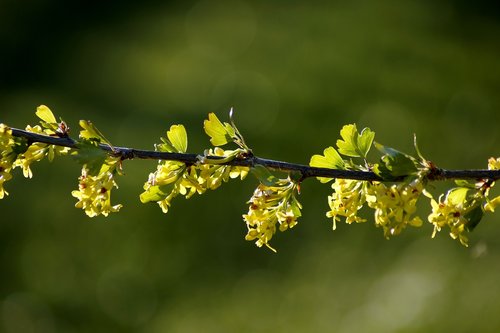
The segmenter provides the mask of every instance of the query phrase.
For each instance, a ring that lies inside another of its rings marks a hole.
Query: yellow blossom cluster
[[[420,217],[414,215],[417,209],[416,204],[424,188],[421,179],[417,179],[408,184],[406,183],[394,184],[390,186],[380,182],[375,182],[367,188],[366,200],[369,207],[374,209],[375,223],[377,227],[382,227],[386,238],[400,234],[403,229],[407,226],[420,227],[423,223]]]
[[[328,197],[328,203],[331,210],[326,213],[327,217],[333,218],[333,229],[336,230],[336,222],[340,220],[339,216],[345,217],[346,223],[350,224],[354,222],[358,223],[367,221],[357,215],[358,211],[362,208],[366,200],[363,188],[366,187],[366,182],[346,179],[335,179],[332,185],[333,192],[331,196]]]
[[[52,161],[55,155],[64,155],[69,152],[69,148],[46,144],[44,143],[36,142],[31,144],[27,147],[26,151],[18,155],[13,167],[22,167],[24,177],[28,178],[32,178],[33,174],[30,165],[34,162],[40,161],[47,156],[50,162]],[[35,133],[40,134],[50,135],[55,133],[49,129],[42,129],[42,127],[38,125],[32,127],[29,124],[26,128],[26,131]]]
[[[219,187],[222,182],[226,182],[231,178],[245,178],[248,173],[249,168],[223,165],[212,165],[208,164],[192,165],[187,166],[185,163],[177,161],[164,161],[159,163],[156,171],[150,174],[148,180],[144,185],[144,191],[140,197],[141,201],[145,203],[151,201],[157,202],[164,213],[168,212],[172,199],[179,195],[185,196],[187,200],[196,193],[201,194],[209,189],[213,190]],[[218,156],[224,156],[225,152],[221,148],[216,148]]]
[[[78,201],[75,205],[75,207],[83,209],[89,217],[94,217],[101,214],[107,216],[113,212],[118,212],[122,205],[120,204],[112,206],[111,203],[111,191],[114,187],[118,187],[113,176],[116,174],[116,168],[120,161],[120,158],[108,157],[97,174],[98,175],[91,175],[88,168],[84,166],[82,169],[82,173],[79,179],[79,185],[78,190],[72,191],[72,196],[78,199]]]
[[[155,172],[150,173],[148,180],[144,185],[144,191],[140,196],[141,202],[157,202],[164,213],[167,213],[171,205],[171,200],[180,194],[184,196],[188,199],[196,193],[201,194],[209,189],[213,190],[219,187],[223,182],[227,182],[231,178],[245,178],[248,173],[249,168],[245,167],[222,165],[221,162],[234,159],[242,150],[226,150],[216,147],[205,152],[205,156],[199,158],[205,163],[198,163],[190,165],[179,161],[160,161]],[[156,146],[160,151],[179,153],[185,153],[188,145],[187,133],[183,125],[173,125],[167,133],[166,138],[160,138],[164,142]]]
[[[183,195],[189,198],[197,192],[202,194],[204,190],[199,183],[196,169],[192,166],[187,167],[184,163],[176,161],[164,161],[159,164],[156,171],[150,174],[148,180],[144,185],[144,192],[140,195],[140,199],[143,203],[151,201],[157,202],[164,213],[167,213],[171,204],[171,200],[179,194]]]
[[[448,192],[447,196],[441,195],[438,201],[431,199],[432,212],[428,217],[429,222],[434,225],[434,230],[432,236],[433,237],[444,227],[448,227],[450,230],[449,234],[454,239],[458,239],[463,246],[468,246],[468,239],[465,234],[467,231],[466,226],[468,222],[466,217],[465,194],[468,190],[464,188],[460,188]],[[453,195],[459,192],[459,191],[464,192],[462,198],[458,199],[459,196]]]
[[[38,162],[47,156],[51,162],[56,154],[61,155],[69,153],[69,148],[46,144],[38,142],[28,143],[26,139],[20,138],[14,138],[12,135],[12,130],[4,124],[0,124],[0,200],[6,195],[8,195],[3,186],[4,183],[12,178],[11,170],[18,167],[22,168],[24,177],[28,178],[32,178],[33,174],[30,165],[34,162]],[[43,105],[37,108],[37,114],[41,120],[41,125],[32,126],[28,125],[25,131],[46,135],[54,135],[57,133],[51,128],[57,128],[58,125],[51,111],[47,107]],[[47,123],[48,119],[52,123]]]
[[[490,198],[490,191],[496,182],[489,180],[481,180],[474,184],[465,182],[461,182],[462,186],[451,189],[439,197],[438,201],[431,199],[432,211],[428,218],[429,222],[434,225],[433,237],[443,228],[448,228],[450,237],[459,240],[462,245],[468,246],[468,240],[466,233],[474,229],[481,219],[484,213],[490,212],[494,212],[496,207],[500,205],[500,196]],[[492,158],[488,159],[488,170],[500,170],[500,158]]]
[[[13,150],[14,144],[14,140],[12,136],[12,132],[10,128],[3,124],[0,124],[0,199],[4,198],[5,195],[8,195],[8,192],[4,190],[3,184],[12,178],[11,171],[16,155]]]
[[[495,183],[493,182],[489,184],[489,188],[486,189],[485,193],[486,199],[487,197],[486,203],[484,207],[485,212],[494,212],[496,207],[500,205],[500,195],[492,199],[488,198],[489,193],[489,189],[493,187]],[[499,158],[495,158],[491,157],[488,161],[488,169],[491,170],[500,170],[500,156]]]
[[[340,217],[344,217],[347,224],[365,222],[367,220],[357,215],[365,203],[371,208],[375,210],[374,214],[376,226],[382,227],[386,238],[397,235],[408,226],[420,227],[423,221],[418,217],[414,215],[417,209],[416,204],[424,188],[421,179],[417,179],[409,183],[404,183],[388,185],[381,182],[372,182],[343,179],[336,179],[332,185],[333,193],[328,198],[328,203],[331,209],[326,213],[327,217],[333,218],[333,229],[336,229],[336,222],[340,220]]]
[[[244,167],[214,164],[206,163],[198,166],[200,170],[199,180],[203,188],[214,190],[220,186],[222,182],[226,182],[230,179],[240,178],[242,180],[248,175],[249,167]],[[215,147],[214,149],[210,149],[206,152],[206,156],[221,157],[222,160],[235,158],[242,150],[241,149],[233,150],[224,150],[219,147]],[[211,160],[205,157],[202,157],[206,162]],[[212,162],[218,163],[220,160],[212,160]]]
[[[289,179],[280,179],[272,185],[265,185],[261,183],[255,190],[253,195],[249,201],[250,206],[247,214],[242,216],[247,225],[248,231],[245,239],[250,241],[255,240],[258,247],[266,246],[272,250],[275,251],[269,244],[278,227],[281,232],[294,227],[297,223],[297,218],[301,216],[300,210],[302,207],[295,196],[298,185]]]
[[[491,170],[500,170],[500,157],[498,158],[491,157],[488,161],[488,169]]]

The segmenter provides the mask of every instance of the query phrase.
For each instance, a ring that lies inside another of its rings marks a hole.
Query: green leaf
[[[167,136],[174,148],[176,148],[177,152],[181,153],[185,153],[187,151],[187,147],[188,143],[187,134],[184,126],[180,124],[181,125],[172,125],[167,133]]]
[[[375,132],[372,131],[368,128],[364,128],[358,138],[358,148],[361,154],[365,159],[373,143],[375,135]]]
[[[337,146],[340,153],[347,156],[356,157],[361,157],[357,150],[357,142],[358,134],[357,129],[355,124],[351,124],[347,125],[344,125],[340,132],[342,139],[337,140]]]
[[[469,212],[464,216],[467,220],[466,227],[469,231],[473,231],[477,225],[478,225],[482,218],[484,214],[484,212],[481,206],[482,205],[477,205]]]
[[[217,146],[221,146],[233,141],[233,137],[235,136],[235,132],[231,125],[227,123],[222,124],[214,113],[209,113],[208,119],[204,121],[204,129],[206,133],[210,138],[212,145]]]
[[[163,144],[157,145],[158,150],[161,151],[181,153],[185,153],[187,151],[187,147],[188,143],[186,130],[183,125],[172,125],[167,133],[167,138],[161,138]]]
[[[167,187],[165,186],[152,186],[147,189],[147,190],[140,194],[140,201],[143,203],[152,202],[156,202],[164,199],[168,194],[161,189]]]
[[[83,140],[76,145],[78,149],[73,152],[72,156],[78,163],[87,167],[91,175],[96,175],[98,174],[108,155],[107,153],[98,147],[95,141]]]
[[[80,138],[88,140],[96,141],[100,142],[105,143],[111,147],[114,147],[95,126],[90,121],[86,120],[80,120],[79,123],[82,129],[79,134]]]
[[[343,160],[336,150],[332,147],[329,147],[324,150],[324,155],[312,155],[309,165],[312,167],[324,168],[335,169],[345,169],[345,164]],[[320,182],[325,183],[333,179],[332,178],[316,177]]]
[[[36,115],[43,121],[47,123],[51,123],[56,124],[57,122],[52,112],[48,107],[44,105],[41,105],[37,107]]]
[[[475,189],[476,187],[477,186],[473,183],[469,182],[465,180],[454,180],[455,184],[460,187],[465,187],[471,189]]]
[[[302,206],[301,205],[295,197],[292,197],[292,199],[290,203],[291,205],[290,207],[292,211],[294,216],[297,218],[302,216],[301,211]]]
[[[469,190],[469,188],[463,187],[457,187],[459,188],[454,188],[448,191],[447,196],[447,200],[454,205],[463,205],[465,202],[467,198],[467,194]]]
[[[375,137],[375,133],[368,128],[364,128],[360,135],[357,129],[356,124],[349,124],[342,127],[340,134],[342,139],[337,140],[337,146],[340,153],[347,156],[354,157],[361,157],[366,158]]]
[[[257,166],[251,168],[250,170],[255,177],[263,184],[267,186],[271,186],[276,185],[276,183],[280,180],[272,174],[268,169],[261,165],[255,165]]]
[[[392,148],[384,146],[380,144],[375,142],[374,144],[377,149],[384,154],[380,159],[380,163],[375,165],[373,171],[379,176],[385,180],[395,180],[399,178],[416,174],[418,171],[417,165],[417,161],[413,157]]]

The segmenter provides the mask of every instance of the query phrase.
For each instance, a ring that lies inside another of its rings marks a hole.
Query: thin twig
[[[256,165],[260,165],[275,170],[288,172],[293,171],[300,172],[303,179],[311,177],[319,177],[374,181],[383,180],[373,172],[369,171],[342,170],[312,167],[304,165],[261,158],[253,155],[230,160],[221,164],[228,165],[252,167]],[[111,147],[104,144],[99,144],[100,148],[109,152],[113,155],[121,157],[123,160],[136,158],[141,159],[168,160],[173,160],[191,164],[200,163],[199,154],[161,152],[122,147]],[[488,179],[492,181],[500,179],[500,170],[473,169],[465,170],[451,170],[436,168],[426,177],[430,180],[462,179],[479,180],[483,180]],[[78,149],[77,142],[69,137],[62,137],[50,136],[34,133],[19,129],[11,128],[13,136],[26,138],[31,142],[39,142],[54,145]],[[221,157],[214,156],[210,159],[216,159]]]

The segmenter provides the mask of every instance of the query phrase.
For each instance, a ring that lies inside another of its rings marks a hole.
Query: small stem
[[[288,172],[293,171],[299,171],[302,175],[301,179],[312,177],[319,177],[349,179],[371,181],[382,181],[381,178],[371,171],[342,170],[312,167],[305,165],[273,160],[250,155],[248,156],[238,157],[220,164],[236,166],[252,167],[256,165],[261,165],[270,169]],[[177,153],[162,152],[122,147],[111,147],[105,144],[100,144],[99,147],[113,155],[122,158],[122,160],[138,158],[143,159],[166,160],[173,160],[182,162],[192,165],[200,162],[198,158],[199,154]],[[427,175],[427,179],[432,180],[468,179],[473,180],[489,180],[494,181],[500,179],[500,170],[473,169],[465,170],[451,170],[435,168],[434,171]],[[39,142],[59,146],[68,147],[74,149],[78,149],[76,141],[68,137],[55,137],[34,133],[19,129],[11,128],[13,136],[26,138],[29,142]],[[225,157],[217,156],[210,156],[211,160],[222,159]]]

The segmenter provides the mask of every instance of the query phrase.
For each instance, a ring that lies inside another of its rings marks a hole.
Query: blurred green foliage
[[[411,153],[413,132],[418,134],[421,151],[439,166],[449,168],[485,168],[488,156],[499,156],[500,88],[500,13],[497,1],[352,1],[348,2],[252,1],[143,2],[25,1],[0,1],[0,121],[17,128],[36,122],[35,107],[44,103],[71,126],[75,135],[79,119],[90,119],[114,145],[151,148],[172,124],[183,123],[188,131],[190,152],[201,152],[210,145],[201,125],[209,111],[223,117],[233,105],[237,124],[254,152],[259,156],[307,164],[310,157],[336,142],[342,124],[356,122],[360,128],[367,126],[377,133],[377,141]],[[33,166],[34,178],[26,181],[20,174],[6,186],[10,196],[0,202],[0,282],[0,332],[382,332],[474,331],[497,332],[500,328],[498,285],[500,250],[499,215],[488,216],[471,235],[471,248],[465,249],[444,235],[431,241],[431,224],[386,241],[373,225],[340,225],[334,233],[325,214],[330,188],[310,179],[302,185],[303,216],[293,231],[275,236],[276,254],[244,240],[246,229],[241,216],[257,182],[252,177],[222,185],[222,189],[188,200],[176,200],[167,216],[155,205],[141,205],[138,197],[154,161],[128,161],[113,200],[125,204],[121,212],[107,218],[88,219],[74,204],[70,191],[76,188],[79,166],[68,158]]]

